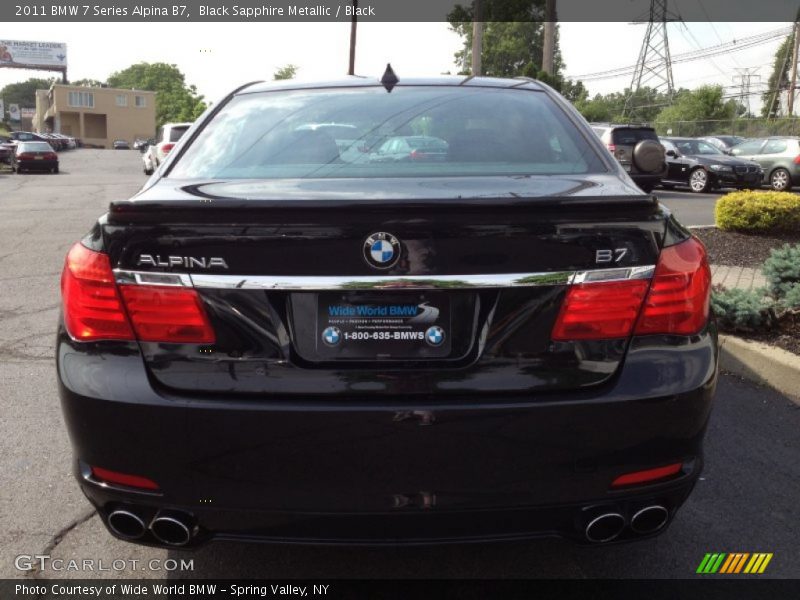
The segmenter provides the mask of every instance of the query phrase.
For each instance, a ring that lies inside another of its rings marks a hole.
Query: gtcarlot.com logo
[[[773,553],[707,553],[696,570],[697,574],[759,574],[764,573],[773,556]]]

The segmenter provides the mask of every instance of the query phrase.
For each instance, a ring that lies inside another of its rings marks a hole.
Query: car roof
[[[440,86],[463,87],[507,88],[518,88],[534,90],[545,90],[544,86],[535,80],[524,78],[507,78],[459,76],[441,76],[424,78],[401,78],[395,87],[414,86]],[[354,76],[343,78],[318,81],[289,80],[266,82],[254,82],[239,89],[235,94],[245,94],[269,91],[338,88],[355,88],[378,87],[383,86],[379,78]]]

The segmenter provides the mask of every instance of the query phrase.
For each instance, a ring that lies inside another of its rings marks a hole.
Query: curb
[[[800,356],[794,354],[785,350],[765,344],[746,340],[729,335],[720,334],[719,338],[720,346],[720,368],[760,384],[771,387],[786,396],[795,403],[800,405]]]

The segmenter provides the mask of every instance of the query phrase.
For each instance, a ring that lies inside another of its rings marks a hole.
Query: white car
[[[192,123],[167,123],[160,127],[157,132],[154,142],[145,147],[143,154],[143,169],[145,174],[150,175],[157,169],[184,133],[188,130]]]

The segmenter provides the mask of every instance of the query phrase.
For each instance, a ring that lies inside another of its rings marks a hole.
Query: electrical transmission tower
[[[750,96],[751,80],[756,79],[760,82],[761,76],[757,74],[759,67],[748,67],[744,68],[736,68],[737,75],[733,77],[732,82],[740,84],[740,103],[746,107],[748,117],[751,113]]]
[[[647,28],[630,87],[630,94],[626,100],[624,111],[624,116],[633,117],[637,116],[636,93],[643,87],[649,87],[656,91],[665,92],[670,100],[674,93],[674,88],[671,58],[668,39],[667,25],[669,21],[679,20],[679,17],[673,15],[667,11],[667,0],[651,0]]]

